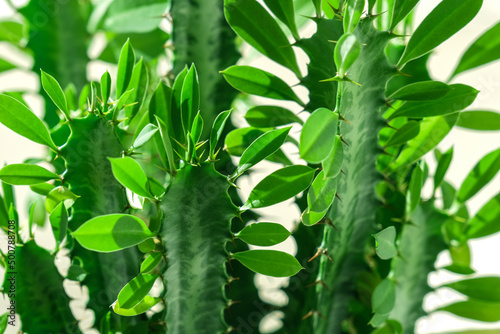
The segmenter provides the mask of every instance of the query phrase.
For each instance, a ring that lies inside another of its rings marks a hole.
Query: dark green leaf
[[[410,84],[401,88],[395,92],[388,96],[388,99],[399,100],[409,100],[422,101],[438,99],[443,97],[451,90],[450,86],[442,82],[436,81],[423,81]]]
[[[467,279],[459,281],[446,284],[443,286],[451,288],[469,297],[479,300],[495,302],[500,302],[500,277],[476,277],[478,278]]]
[[[500,321],[500,302],[491,302],[481,301],[470,299],[472,300],[463,301],[442,307],[435,311],[446,311],[461,317],[485,322],[493,322]]]
[[[231,112],[231,110],[221,112],[216,118],[212,127],[210,137],[210,160],[215,160],[216,156],[216,148],[224,129],[226,123],[230,116]]]
[[[121,308],[118,302],[116,302],[112,305],[113,307],[113,311],[117,314],[123,316],[136,316],[140,314],[144,313],[150,309],[161,301],[161,298],[156,298],[149,296],[147,296],[142,300],[134,307],[130,309],[127,309]]]
[[[239,238],[245,242],[252,245],[263,246],[272,246],[280,243],[284,241],[289,237],[291,233],[284,227],[280,224],[274,223],[260,222],[262,223],[257,223],[248,225],[242,230],[235,235],[235,236]]]
[[[118,64],[118,69],[116,83],[116,94],[119,99],[125,91],[131,78],[135,63],[135,54],[131,44],[128,39],[122,48]]]
[[[500,114],[496,112],[490,111],[463,111],[460,115],[457,125],[463,128],[486,131],[491,131],[500,130]]]
[[[420,129],[420,122],[416,121],[409,121],[402,126],[402,127],[392,134],[392,135],[387,141],[384,147],[389,147],[401,145],[406,143],[410,140],[414,138],[419,135]]]
[[[315,170],[309,167],[301,165],[296,165],[280,169],[274,172],[259,182],[251,192],[245,204],[240,210],[243,210],[266,207],[272,205],[282,202],[297,195],[308,187],[311,183],[314,176]]]
[[[294,101],[303,106],[305,105],[294,92],[291,87],[279,78],[268,72],[249,66],[232,66],[221,72],[231,86],[245,93],[280,100],[285,100]]]
[[[123,158],[107,158],[111,163],[113,174],[117,180],[122,185],[138,195],[144,197],[153,197],[149,190],[148,185],[148,179],[141,166],[133,158],[129,157],[125,157]]]
[[[341,139],[339,135],[336,135],[336,137],[333,149],[327,159],[322,162],[323,168],[325,172],[325,176],[328,178],[335,177],[340,173],[342,166],[344,154],[343,149],[343,144]]]
[[[310,163],[319,163],[325,160],[329,156],[333,149],[336,137],[339,114],[325,108],[319,108],[310,115],[303,127],[300,137],[300,141],[299,150],[301,158]]]
[[[4,167],[0,170],[0,180],[8,184],[15,185],[30,185],[42,183],[51,180],[56,179],[60,179],[60,176],[49,171],[42,167],[36,165],[26,164],[11,164]]]
[[[302,268],[302,267],[295,257],[287,253],[273,250],[249,250],[232,254],[231,257],[238,260],[246,267],[253,271],[264,275],[276,277],[287,277],[292,276],[299,272]]]
[[[389,30],[393,30],[399,22],[401,22],[412,10],[419,1],[420,0],[395,0],[393,13]]]
[[[326,177],[325,172],[321,171],[316,177],[308,191],[307,198],[308,208],[310,211],[320,213],[328,210],[334,200],[337,189],[337,178],[331,177]]]
[[[257,127],[275,127],[285,125],[292,123],[296,123],[303,124],[302,120],[292,112],[289,110],[281,107],[275,106],[267,106],[255,106],[248,110],[245,116],[246,121],[252,126]]]
[[[488,30],[471,45],[462,57],[454,72],[452,77],[460,73],[483,65],[499,59],[500,57],[500,23],[498,23]]]
[[[70,280],[79,282],[83,282],[88,274],[88,272],[80,266],[78,265],[73,264],[69,266],[68,273],[67,272],[66,278]]]
[[[499,193],[483,206],[479,211],[472,219],[469,224],[466,231],[466,236],[470,239],[474,238],[478,238],[490,235],[496,233],[500,231],[500,193]]]
[[[458,84],[448,86],[452,89],[443,97],[435,100],[417,102],[415,101],[410,101],[405,103],[389,117],[392,119],[398,117],[403,117],[418,118],[438,116],[450,114],[464,109],[473,103],[479,91],[469,86]]]
[[[343,20],[344,33],[352,33],[358,24],[365,5],[365,0],[347,0],[347,2],[344,13]]]
[[[152,272],[160,262],[163,257],[162,253],[158,252],[154,252],[154,253],[149,254],[146,259],[142,262],[140,269],[141,274],[146,274]]]
[[[68,222],[68,213],[64,204],[64,203],[60,202],[49,215],[49,220],[51,224],[53,233],[56,241],[59,244],[63,240],[66,235],[67,228]]]
[[[123,214],[110,214],[96,217],[86,222],[71,235],[85,248],[91,250],[99,252],[111,252],[134,246],[146,240],[155,236],[148,228],[144,222],[139,218],[131,215]]]
[[[122,288],[118,296],[118,303],[120,307],[126,309],[130,309],[134,307],[142,301],[150,291],[154,284],[154,283],[159,276],[158,275],[144,274],[140,274],[134,278]]]
[[[195,65],[193,64],[187,73],[184,79],[181,92],[181,116],[182,122],[185,132],[190,131],[191,129],[194,118],[197,114],[200,108],[200,96],[198,76]]]
[[[300,39],[295,21],[295,10],[293,0],[263,0],[267,6],[278,19],[286,25],[296,40]]]
[[[453,156],[453,147],[443,154],[439,160],[434,177],[434,191],[439,187],[444,179],[444,177],[451,163]]]
[[[419,163],[414,168],[411,176],[406,197],[406,212],[409,218],[411,213],[415,210],[420,201],[422,187],[424,181],[423,176],[423,170],[421,164]]]
[[[42,86],[45,91],[54,103],[65,115],[69,120],[70,116],[66,99],[64,92],[59,84],[56,79],[42,70],[41,73],[41,80]]]
[[[494,178],[500,169],[500,148],[483,157],[470,172],[462,184],[457,195],[457,200],[462,204],[472,197]]]
[[[361,51],[361,45],[354,34],[346,33],[340,39],[337,43],[335,48],[334,55],[334,60],[336,65],[338,69],[338,76],[342,79],[346,74],[350,67],[352,66],[359,56]]]
[[[54,143],[50,135],[48,130],[41,120],[30,110],[22,103],[15,99],[7,95],[0,94],[0,122],[8,128],[22,136],[35,142],[50,147],[53,151],[58,151],[57,147]]]
[[[107,104],[110,96],[111,90],[111,77],[108,71],[106,71],[101,77],[101,82],[100,80],[101,86],[101,94],[102,100],[105,105]]]
[[[200,140],[203,129],[203,119],[199,111],[194,119],[190,133],[191,133],[191,137],[193,142],[196,143]]]
[[[242,174],[247,170],[270,155],[278,150],[285,141],[291,128],[291,127],[281,129],[273,130],[265,133],[254,141],[250,145],[243,153],[240,160],[237,168],[232,177],[232,179]]]
[[[281,29],[278,24],[266,10],[255,0],[224,0],[226,20],[234,31],[245,41],[255,48],[265,56],[290,69],[299,77],[302,77],[296,60],[295,54],[286,36]]]
[[[396,291],[396,285],[393,280],[389,279],[384,279],[378,284],[373,293],[372,298],[372,312],[380,314],[387,314],[391,312],[394,307],[395,303]]]
[[[383,260],[387,260],[392,258],[398,254],[397,249],[395,244],[396,238],[396,230],[394,226],[390,226],[372,236],[375,238],[375,249],[378,256]]]
[[[173,149],[170,135],[168,131],[167,125],[156,115],[154,115],[158,124],[158,126],[162,140],[164,149],[166,153],[169,166],[170,170],[170,174],[171,173],[175,175],[176,171],[174,157]]]
[[[398,68],[411,60],[422,56],[430,51],[452,36],[470,22],[476,15],[479,11],[482,5],[482,0],[442,0],[422,22],[413,34],[409,41],[404,53],[398,63]]]

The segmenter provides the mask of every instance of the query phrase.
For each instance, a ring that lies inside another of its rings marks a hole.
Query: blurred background
[[[482,9],[474,20],[465,28],[434,51],[430,59],[430,68],[433,79],[447,81],[463,53],[474,40],[498,21],[500,17],[500,2],[493,0],[485,0]],[[458,187],[479,159],[500,146],[500,132],[476,132],[459,128],[455,128],[439,146],[442,152],[454,146],[454,157],[447,175],[447,181]],[[26,91],[25,99],[35,113],[41,117],[43,108],[43,100],[37,93],[39,89],[39,78],[30,70],[34,60],[27,54],[20,51],[8,43],[0,42],[0,58],[21,67],[0,73],[0,92],[9,91]],[[500,111],[500,62],[494,62],[481,68],[458,75],[452,81],[466,83],[481,91],[478,97],[470,109]],[[472,268],[476,270],[477,276],[500,275],[500,234],[488,237],[471,240]],[[41,157],[45,148],[14,133],[0,124],[0,164],[22,163],[26,158]],[[437,312],[419,320],[416,333],[434,333],[446,330],[484,327],[497,329],[500,334],[500,323],[483,325],[462,319],[443,312]],[[259,210],[263,220],[278,221],[290,230],[300,217],[300,211],[289,201],[269,208]],[[252,65],[276,74],[293,85],[293,76],[271,62],[261,58],[251,48],[243,46],[243,53]],[[286,280],[258,276],[258,282],[262,289],[263,296],[281,304],[287,301],[277,288],[282,284],[286,284]],[[472,215],[500,190],[500,174],[469,202],[469,209]],[[250,177],[242,177],[239,185],[244,199],[255,184],[271,171],[279,167],[271,163],[263,163]],[[429,311],[462,297],[448,289],[442,288],[426,297],[425,309]],[[26,223],[28,209],[30,205],[29,188],[25,189],[19,185],[16,190],[21,224]],[[117,69],[99,60],[92,60],[87,67],[88,79],[96,79],[107,69],[113,74]],[[414,22],[415,26],[438,4],[439,0],[425,0],[420,2],[415,13]],[[455,276],[448,271],[438,270],[429,276],[430,286],[437,287],[444,283],[454,280]],[[14,13],[11,6],[22,6],[27,1],[16,1],[0,0],[0,20],[13,17]],[[44,247],[53,248],[54,241],[47,224],[37,231],[37,242]],[[77,308],[81,308],[82,314],[78,318],[85,318],[84,306],[85,302],[84,292],[73,286],[74,298],[80,299]],[[274,248],[293,253],[296,249],[292,238]],[[90,59],[95,58],[103,44],[96,38],[89,52]],[[233,121],[235,125],[243,124],[244,106],[236,109]],[[439,256],[437,268],[451,263],[448,253],[444,253]],[[167,73],[171,66],[165,61],[158,65],[163,74]],[[314,32],[314,27],[306,24],[302,36],[307,36]],[[298,154],[291,149],[287,152],[293,161],[298,161]],[[435,165],[435,160],[430,155],[425,158],[431,167]],[[169,23],[164,19],[161,23],[162,29],[169,31]],[[432,185],[428,183],[423,196],[429,195],[432,190]],[[303,100],[307,101],[307,92],[297,91]],[[0,309],[4,309],[6,301],[3,297],[0,301]],[[64,267],[67,260],[61,255],[60,266]],[[3,238],[0,247],[6,247]],[[305,63],[306,59],[301,59],[298,63]],[[4,272],[0,267],[0,277]]]

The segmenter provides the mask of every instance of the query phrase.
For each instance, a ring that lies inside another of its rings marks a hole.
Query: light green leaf
[[[151,137],[158,131],[158,127],[152,124],[147,124],[141,131],[135,140],[130,150],[132,150],[140,147],[150,140]]]
[[[273,130],[265,133],[252,142],[248,148],[243,152],[237,168],[231,178],[235,178],[242,174],[247,170],[278,150],[285,141],[291,128],[291,127],[281,129]]]
[[[231,257],[241,262],[244,266],[253,271],[265,275],[275,277],[289,277],[294,275],[300,271],[302,267],[295,257],[287,253],[273,250],[250,250],[232,254]]]
[[[216,156],[216,148],[224,129],[225,125],[231,114],[231,109],[220,113],[215,119],[211,130],[210,139],[210,160],[215,160]]]
[[[434,177],[434,192],[439,187],[444,179],[444,177],[451,163],[453,156],[453,147],[443,154],[439,160]]]
[[[5,333],[8,324],[9,318],[9,312],[5,313],[0,316],[0,332]]]
[[[131,44],[129,40],[127,40],[122,49],[120,55],[118,65],[118,69],[116,83],[116,94],[119,99],[127,88],[131,78],[135,63],[135,54]]]
[[[9,21],[5,20],[0,22],[0,41],[6,41],[11,43],[18,46],[24,37],[24,27],[21,23],[13,21]]]
[[[475,300],[471,299],[472,300],[463,301],[442,307],[435,311],[446,311],[456,315],[464,318],[486,322],[495,322],[500,321],[500,302],[491,302]]]
[[[67,119],[70,119],[70,116],[65,95],[64,92],[59,84],[56,79],[42,70],[41,73],[41,80],[42,86],[45,91],[54,103],[65,115]]]
[[[190,131],[193,123],[194,118],[197,114],[200,109],[200,96],[198,76],[195,65],[193,64],[187,73],[184,79],[181,92],[181,115],[182,123],[185,132]]]
[[[123,316],[136,316],[140,314],[144,313],[150,309],[161,301],[161,298],[155,298],[150,296],[146,296],[143,300],[139,302],[136,306],[130,309],[127,309],[121,308],[118,302],[116,302],[112,305],[113,307],[113,311],[117,314]]]
[[[50,147],[53,151],[57,152],[58,150],[51,137],[48,130],[41,120],[30,110],[22,103],[8,95],[0,94],[0,122],[8,128],[20,135],[37,143]]]
[[[439,144],[444,137],[449,133],[456,122],[458,118],[458,113],[454,113],[446,116],[442,116],[426,118],[421,122],[419,135],[409,141],[407,145],[400,154],[395,162],[390,167],[393,171],[416,161]]]
[[[291,87],[282,80],[274,75],[270,73],[254,67],[248,66],[232,66],[221,72],[224,76],[228,83],[236,89],[248,94],[265,97],[273,99],[294,101],[303,106],[305,105],[294,92]]]
[[[500,59],[500,23],[498,23],[488,30],[473,43],[463,55],[452,76],[453,77],[459,73],[481,66],[496,60]]]
[[[146,240],[155,236],[148,228],[144,222],[139,218],[131,215],[123,214],[111,214],[93,218],[86,222],[71,235],[85,248],[91,250],[99,252],[111,252],[134,246]]]
[[[500,231],[500,193],[499,193],[483,206],[475,216],[471,220],[468,226],[465,235],[470,239],[474,238],[478,238],[490,235],[496,233]]]
[[[337,190],[337,178],[330,177],[326,177],[325,172],[321,171],[316,177],[308,191],[307,198],[308,208],[309,210],[317,213],[327,211],[335,199],[335,195]]]
[[[392,134],[383,147],[389,147],[401,145],[406,143],[410,140],[414,138],[419,135],[420,129],[420,122],[414,121],[407,121],[402,127]]]
[[[224,2],[226,19],[231,27],[242,39],[255,48],[265,56],[290,69],[299,77],[302,77],[296,60],[295,54],[286,36],[281,29],[278,24],[266,10],[255,0],[225,0]]]
[[[309,167],[301,165],[296,165],[294,166],[285,167],[270,174],[255,186],[241,210],[245,210],[250,209],[266,207],[272,205],[282,202],[297,195],[308,187],[311,183],[314,176],[315,170]]]
[[[380,314],[387,314],[391,312],[394,307],[395,303],[396,291],[396,284],[390,279],[384,279],[378,284],[373,293],[372,298],[372,312]]]
[[[146,259],[142,262],[140,269],[140,273],[142,274],[146,274],[152,272],[160,262],[161,261],[163,257],[162,253],[158,252],[154,252],[154,253],[149,254]]]
[[[241,156],[251,143],[259,137],[265,133],[266,129],[260,129],[249,127],[243,128],[236,129],[228,133],[225,139],[225,145],[228,153],[235,156]]]
[[[347,0],[347,2],[344,13],[343,20],[344,33],[352,33],[358,24],[365,5],[365,0]]]
[[[141,166],[133,158],[129,157],[122,158],[107,158],[111,163],[112,170],[113,174],[117,180],[122,185],[138,195],[144,197],[154,197],[150,192],[148,186],[148,179]]]
[[[423,169],[420,163],[414,167],[411,177],[406,196],[406,213],[408,217],[409,217],[419,204],[424,180]]]
[[[5,61],[5,60],[0,58],[0,73],[16,68],[16,66],[9,62]]]
[[[340,79],[344,78],[348,69],[352,66],[359,56],[361,51],[361,45],[357,39],[356,36],[350,33],[345,33],[340,39],[337,43],[334,52],[334,60],[336,65],[338,69],[338,75]]]
[[[495,302],[500,302],[500,277],[496,277],[478,277],[459,281],[450,283],[443,285],[443,286],[451,288],[469,297],[479,300]]]
[[[281,107],[275,106],[268,106],[265,105],[261,106],[255,106],[248,110],[245,116],[246,121],[252,126],[257,127],[275,127],[285,125],[292,123],[296,123],[303,124],[302,120],[292,112],[289,110]]]
[[[59,203],[64,202],[66,209],[69,209],[80,196],[76,195],[67,188],[63,186],[59,186],[51,190],[46,197],[45,204],[45,208],[50,215],[55,208],[56,208]]]
[[[266,5],[278,19],[286,25],[296,40],[299,40],[300,38],[297,27],[295,21],[295,11],[294,4],[293,0],[264,0]]]
[[[438,99],[443,97],[450,92],[451,86],[439,81],[422,81],[420,82],[412,83],[408,85],[401,88],[387,97],[392,100],[401,100],[422,101],[433,100]]]
[[[395,244],[396,238],[396,230],[394,226],[389,226],[383,230],[373,235],[375,242],[375,249],[378,256],[383,260],[387,260],[392,258],[398,254],[398,252]]]
[[[102,28],[106,31],[111,31],[117,33],[146,33],[152,31],[158,27],[162,21],[163,15],[168,5],[165,1],[161,0],[147,1],[136,1],[117,0],[112,1],[102,23]]]
[[[343,160],[344,155],[343,148],[343,144],[341,139],[339,135],[336,135],[334,146],[332,151],[327,158],[327,159],[322,162],[323,169],[327,178],[336,177],[341,171]]]
[[[319,108],[310,115],[303,127],[300,137],[300,141],[299,150],[301,158],[310,163],[319,163],[325,160],[330,154],[333,149],[337,133],[338,119],[338,113],[335,113],[325,108]]]
[[[49,215],[49,219],[56,242],[58,243],[62,242],[66,234],[68,222],[68,213],[65,206],[63,202],[60,202]]]
[[[252,245],[263,246],[272,246],[280,243],[286,240],[291,234],[287,229],[280,224],[274,223],[262,222],[248,225],[234,236],[239,238],[245,242]]]
[[[51,180],[56,179],[60,180],[60,176],[56,174],[51,172],[44,168],[37,165],[25,164],[11,164],[4,167],[0,170],[0,180],[8,184],[15,185],[32,185],[42,183]]]
[[[452,36],[470,22],[476,15],[479,11],[482,5],[482,0],[442,0],[423,21],[415,31],[410,39],[406,48],[397,66],[400,67],[411,60],[422,56],[432,50]]]
[[[136,306],[143,300],[150,291],[159,275],[144,274],[140,274],[134,278],[122,288],[118,295],[117,301],[121,308],[130,309]]]
[[[492,111],[465,111],[461,113],[457,123],[457,126],[464,128],[476,130],[487,131],[491,131],[500,130],[500,113]]]
[[[314,225],[320,221],[324,218],[328,210],[325,211],[320,213],[314,212],[309,210],[309,208],[306,208],[302,214],[301,219],[302,223],[306,226],[310,226]]]
[[[420,0],[395,0],[394,2],[394,6],[393,13],[389,30],[393,30],[399,22],[400,22],[409,14],[419,1]]]
[[[435,100],[416,102],[418,101],[410,101],[405,103],[389,117],[391,119],[398,117],[420,118],[438,116],[450,114],[464,109],[473,103],[479,91],[469,86],[459,84],[449,85],[451,90],[443,97]]]
[[[101,77],[100,84],[101,82],[101,95],[103,103],[106,105],[109,99],[111,91],[111,77],[108,71],[106,71]]]
[[[500,169],[500,148],[494,151],[489,153],[480,160],[470,172],[462,184],[457,195],[457,199],[460,203],[464,203],[471,198],[493,179]]]

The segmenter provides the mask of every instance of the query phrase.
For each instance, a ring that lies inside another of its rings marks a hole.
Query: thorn
[[[322,286],[331,293],[332,291],[327,285],[325,281],[323,280],[316,280],[316,281],[306,286],[306,288],[312,287],[313,286],[320,285]]]
[[[411,75],[407,74],[403,72],[399,69],[396,69],[398,74],[408,77],[414,77]]]
[[[231,257],[228,257],[228,261],[227,262],[229,266],[231,271],[233,271],[233,268],[231,264]]]
[[[385,155],[392,157],[394,156],[390,154],[385,151],[385,149],[382,149],[382,154]]]
[[[313,257],[308,260],[308,262],[310,262],[316,258],[321,255],[326,255],[331,262],[335,262],[333,260],[328,253],[328,250],[325,248],[318,248],[317,252],[316,253]]]
[[[390,101],[386,99],[385,101],[385,105],[390,108],[396,110],[389,102]]]
[[[343,121],[347,122],[347,123],[352,125],[352,123],[346,119],[339,113],[339,119],[341,119]]]
[[[232,243],[235,248],[236,246],[234,235],[231,235],[231,243]]]
[[[342,135],[340,135],[340,137],[341,141],[349,147],[351,146],[344,140],[344,139]]]
[[[337,193],[336,192],[335,197],[339,199],[340,202],[343,202],[341,198],[339,197]]]
[[[347,176],[347,175],[341,168],[341,173],[342,173]]]
[[[305,316],[303,316],[301,320],[304,320],[308,318],[313,315],[317,315],[324,319],[326,319],[322,314],[320,311],[314,310],[309,311]]]

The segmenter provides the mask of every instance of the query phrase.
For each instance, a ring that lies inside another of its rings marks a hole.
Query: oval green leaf
[[[148,228],[144,222],[139,218],[131,215],[123,214],[110,214],[96,217],[86,222],[73,233],[73,237],[85,248],[91,250],[99,252],[111,252],[134,246],[146,240],[155,236]]]
[[[54,209],[49,215],[49,219],[52,229],[56,242],[60,243],[66,236],[67,227],[68,223],[68,213],[65,206],[61,201]]]
[[[411,60],[422,56],[432,50],[452,36],[470,22],[476,15],[479,11],[482,5],[482,0],[444,0],[439,3],[417,28],[411,37],[405,50],[397,66],[400,67]]]
[[[409,121],[391,135],[391,137],[387,141],[384,147],[390,147],[405,144],[410,140],[414,138],[419,134],[420,130],[420,122],[416,121]]]
[[[337,133],[338,119],[338,114],[326,108],[319,108],[310,115],[303,127],[300,137],[300,141],[299,150],[301,158],[310,163],[319,163],[325,160],[329,156],[333,149]]]
[[[343,148],[343,144],[341,139],[339,135],[336,136],[334,147],[327,159],[322,162],[323,169],[327,178],[336,177],[341,171],[343,160],[344,155]]]
[[[500,302],[489,302],[470,299],[470,300],[458,302],[453,304],[442,307],[435,311],[446,311],[456,315],[464,318],[486,322],[495,322],[500,321]]]
[[[194,118],[197,114],[199,110],[200,106],[200,93],[198,76],[195,65],[193,64],[188,71],[184,79],[181,92],[181,114],[182,124],[184,128],[185,133],[191,130]]]
[[[255,106],[248,110],[245,116],[246,121],[252,126],[264,128],[269,127],[274,127],[296,123],[303,124],[302,120],[291,111],[282,107],[274,106]]]
[[[211,130],[210,139],[210,160],[216,160],[216,151],[217,145],[223,132],[225,125],[231,114],[231,109],[220,113],[215,119]]]
[[[0,180],[8,184],[15,185],[32,185],[42,183],[51,180],[56,179],[60,179],[60,176],[56,174],[49,171],[41,166],[29,164],[11,164],[4,167],[0,170]]]
[[[436,81],[423,81],[410,84],[401,88],[389,96],[388,99],[397,100],[401,100],[422,101],[438,99],[443,97],[451,90],[450,86],[442,82]]]
[[[349,69],[352,66],[359,56],[361,51],[361,45],[357,39],[355,35],[349,33],[343,35],[337,43],[335,48],[334,55],[334,60],[336,65],[338,69],[338,75],[340,79],[344,78],[346,73]]]
[[[327,177],[326,176],[324,171],[321,171],[316,177],[308,191],[307,197],[308,209],[311,211],[319,213],[322,212],[327,211],[335,199],[335,195],[337,190],[337,178]]]
[[[113,307],[113,311],[117,314],[123,316],[136,316],[140,314],[144,313],[150,309],[161,301],[161,298],[156,298],[149,296],[147,296],[142,300],[134,307],[130,309],[125,309],[121,307],[120,306],[118,302],[116,302],[112,305]]]
[[[123,46],[120,55],[118,65],[118,69],[116,81],[116,97],[121,98],[123,93],[125,92],[129,84],[131,78],[135,63],[135,54],[129,39]]]
[[[451,163],[453,156],[453,147],[452,147],[440,157],[434,176],[434,191],[440,186],[443,181],[447,171]]]
[[[384,279],[378,284],[373,293],[372,298],[372,312],[380,314],[387,314],[391,312],[394,307],[395,303],[396,291],[396,286],[394,282],[390,279]]]
[[[158,131],[158,127],[152,124],[147,124],[141,131],[135,140],[131,148],[131,150],[135,149],[140,147],[150,140],[153,135]]]
[[[406,213],[408,218],[416,208],[420,202],[421,196],[421,191],[423,186],[424,178],[424,174],[423,169],[420,163],[415,166],[412,172],[408,189],[406,196]]]
[[[286,240],[291,234],[287,229],[280,224],[274,223],[262,222],[248,225],[242,230],[235,235],[237,237],[249,244],[259,246],[272,246],[280,243]]]
[[[344,33],[352,33],[358,24],[365,5],[365,0],[348,0],[346,6],[344,13],[343,20]]]
[[[8,128],[20,135],[34,142],[50,147],[52,150],[57,152],[58,150],[51,137],[48,130],[41,120],[30,110],[22,103],[10,96],[2,94],[0,94],[0,122]]]
[[[41,73],[41,80],[42,86],[44,90],[57,107],[63,112],[68,119],[70,118],[67,101],[64,93],[61,87],[55,78],[48,74],[42,70]]]
[[[283,168],[276,171],[269,175],[255,186],[241,210],[260,208],[265,207],[279,203],[291,198],[297,195],[306,189],[311,183],[314,176],[315,170],[309,167],[301,165],[296,165]]]
[[[144,274],[140,274],[134,278],[122,288],[118,295],[117,301],[121,308],[130,309],[138,305],[146,296],[152,288],[156,280],[159,276],[158,275]]]
[[[107,158],[111,163],[112,170],[113,174],[119,183],[133,192],[140,196],[145,197],[153,197],[149,190],[148,185],[148,179],[142,168],[139,163],[130,157],[126,157],[122,158]]]
[[[238,66],[234,65],[221,72],[224,76],[228,83],[236,89],[248,94],[260,96],[278,100],[285,100],[294,101],[303,106],[305,105],[294,92],[290,86],[281,79],[270,73],[254,67],[248,66]]]
[[[229,154],[236,156],[241,156],[251,143],[259,137],[265,133],[265,129],[259,129],[251,127],[247,127],[233,130],[226,136],[225,141],[226,148]]]
[[[56,208],[59,203],[64,202],[66,209],[70,208],[79,197],[72,192],[67,188],[63,186],[58,186],[53,189],[47,194],[45,202],[45,207],[49,215]]]
[[[375,242],[375,249],[378,256],[383,260],[387,260],[392,258],[398,254],[398,252],[395,244],[396,238],[396,230],[394,226],[389,226],[383,230],[373,235]]]
[[[486,131],[493,131],[500,130],[500,113],[492,111],[465,111],[461,113],[457,123],[457,126],[468,129]]]
[[[328,210],[325,211],[320,213],[314,212],[309,210],[309,208],[306,208],[302,214],[301,219],[302,223],[306,226],[310,226],[314,225],[323,219],[328,211]]]
[[[250,250],[232,254],[231,257],[241,262],[244,266],[253,271],[265,275],[275,277],[289,277],[298,273],[302,269],[302,267],[295,257],[287,253],[273,250]]]
[[[101,82],[101,94],[102,100],[104,105],[107,105],[110,96],[111,90],[111,77],[108,71],[106,71],[101,77],[100,84]]]
[[[163,257],[162,253],[158,252],[154,252],[154,253],[149,254],[146,258],[142,263],[140,268],[140,272],[141,274],[145,274],[149,273],[155,269],[156,267],[160,262]]]
[[[389,30],[393,30],[399,22],[400,22],[409,14],[419,1],[420,0],[395,0],[394,3],[393,13]]]
[[[264,0],[266,5],[279,20],[285,24],[292,34],[296,40],[300,39],[295,21],[295,11],[294,4],[293,0],[278,0],[280,1],[272,0]]]
[[[472,278],[446,284],[443,286],[451,288],[469,297],[479,300],[495,302],[500,302],[500,277],[479,277],[475,278]]]
[[[478,238],[490,235],[496,233],[500,231],[500,193],[499,193],[483,206],[475,216],[471,220],[468,226],[465,235],[470,239],[474,238]]]

